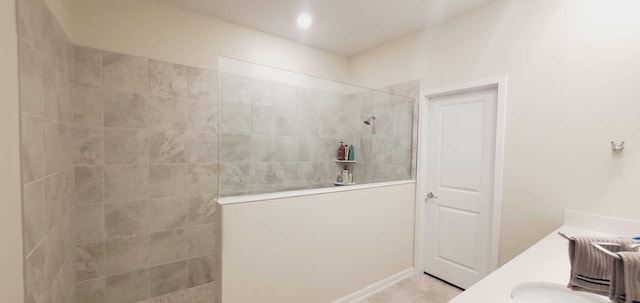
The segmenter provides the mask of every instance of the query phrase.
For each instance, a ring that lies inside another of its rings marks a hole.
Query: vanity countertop
[[[559,236],[557,232],[562,232],[569,236],[611,236],[610,234],[564,225],[544,238],[521,254],[504,265],[483,279],[449,302],[452,303],[476,303],[480,302],[503,303],[511,303],[511,292],[519,284],[530,282],[545,282],[566,285],[569,279],[570,269],[568,250],[568,241]]]

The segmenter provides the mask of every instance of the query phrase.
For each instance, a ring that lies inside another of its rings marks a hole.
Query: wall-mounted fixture
[[[376,116],[375,115],[371,115],[371,116],[363,122],[367,125],[371,125],[372,122],[376,120]]]
[[[619,143],[615,143],[614,141],[611,141],[611,145],[613,152],[622,152],[624,150],[624,146],[625,142],[623,141]]]

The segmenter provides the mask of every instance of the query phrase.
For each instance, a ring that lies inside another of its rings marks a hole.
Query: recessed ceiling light
[[[312,17],[308,14],[301,14],[297,19],[297,23],[300,28],[305,29],[309,27],[312,23]]]

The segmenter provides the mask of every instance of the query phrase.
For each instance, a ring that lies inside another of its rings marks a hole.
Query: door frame
[[[425,251],[425,228],[426,224],[425,211],[426,182],[427,164],[427,152],[429,116],[429,103],[431,99],[437,97],[489,88],[496,88],[497,92],[494,171],[492,223],[491,232],[491,246],[489,270],[493,271],[498,268],[501,222],[503,178],[506,107],[507,97],[507,84],[508,76],[504,75],[470,82],[462,83],[436,89],[420,90],[419,107],[418,144],[416,195],[416,226],[414,252],[414,268],[416,273],[424,273],[424,265],[423,259]]]

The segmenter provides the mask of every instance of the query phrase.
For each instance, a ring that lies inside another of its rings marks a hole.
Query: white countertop
[[[511,303],[511,291],[519,284],[530,282],[546,282],[565,285],[569,282],[570,266],[568,252],[568,241],[557,235],[558,232],[562,232],[569,236],[612,236],[608,234],[566,225],[553,232],[518,256],[492,273],[449,302],[452,303]]]

